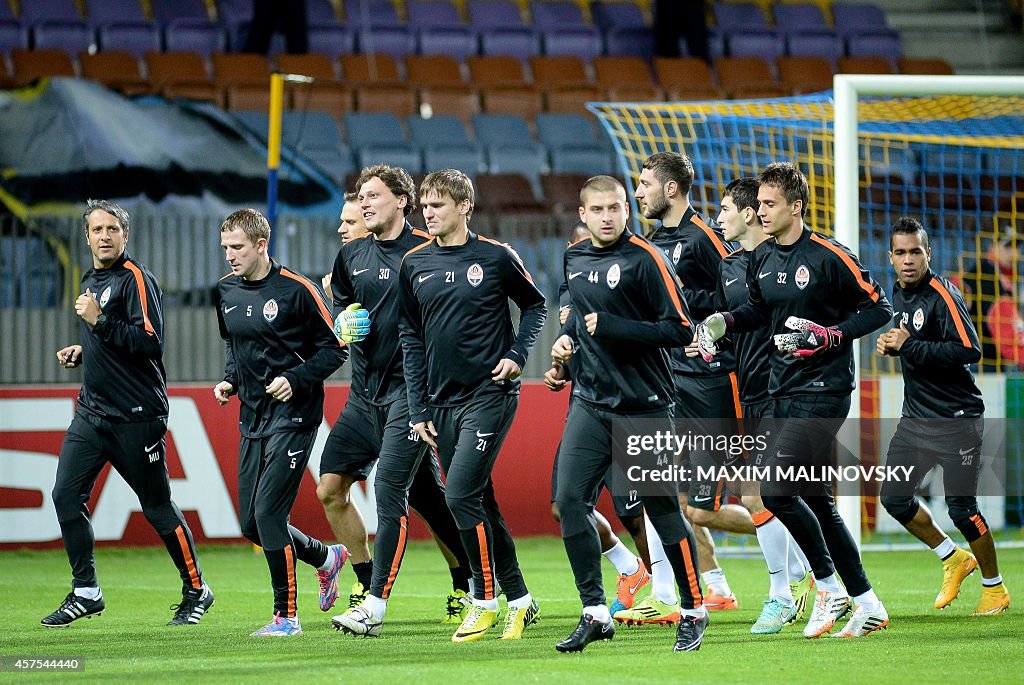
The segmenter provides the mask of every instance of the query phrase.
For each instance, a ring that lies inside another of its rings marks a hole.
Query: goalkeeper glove
[[[707,317],[702,323],[697,325],[695,332],[695,339],[700,353],[705,362],[709,362],[720,351],[716,342],[725,335],[727,327],[725,317],[717,312]]]
[[[346,343],[354,343],[363,341],[369,335],[371,320],[368,311],[358,303],[353,303],[337,316],[334,326],[334,332],[339,339]]]
[[[774,341],[779,351],[790,353],[797,357],[804,358],[813,356],[823,351],[838,347],[842,344],[843,336],[836,326],[826,327],[806,319],[791,316],[785,321],[785,326],[789,329],[797,332],[774,335]]]

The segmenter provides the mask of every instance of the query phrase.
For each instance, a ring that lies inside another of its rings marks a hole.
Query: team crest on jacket
[[[263,316],[268,323],[272,322],[277,318],[279,311],[278,305],[275,299],[270,299],[265,304],[263,310]]]
[[[479,286],[483,279],[484,273],[483,269],[478,263],[474,263],[467,271],[467,278],[469,283],[474,287]]]
[[[105,306],[109,300],[111,293],[111,287],[109,286],[103,290],[99,299],[99,303],[101,307]]]
[[[810,280],[810,273],[808,268],[804,265],[800,265],[797,269],[795,275],[795,283],[798,288],[802,290],[807,286]]]
[[[914,313],[912,321],[914,329],[918,331],[922,329],[924,323],[925,317],[923,310],[924,309],[918,308]]]
[[[680,257],[681,259],[682,246],[682,242],[677,242],[674,249],[672,254],[672,258],[673,264],[678,264]]]
[[[607,284],[610,289],[614,289],[618,284],[620,280],[621,274],[620,266],[616,263],[609,268],[606,279],[607,280]]]

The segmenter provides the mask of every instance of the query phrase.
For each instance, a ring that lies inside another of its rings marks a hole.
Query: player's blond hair
[[[221,233],[230,232],[238,229],[242,230],[254,245],[261,239],[270,240],[271,228],[268,220],[259,210],[252,208],[243,208],[230,214],[221,225]]]

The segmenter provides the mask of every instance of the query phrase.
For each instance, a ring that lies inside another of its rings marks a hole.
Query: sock
[[[700,574],[710,592],[724,597],[732,596],[732,592],[726,579],[724,572],[721,568],[717,568]]]
[[[787,535],[789,542],[788,547],[787,562],[790,580],[800,581],[810,570],[810,565],[803,551],[792,536],[787,529]]]
[[[787,570],[787,562],[789,541],[786,527],[774,516],[766,522],[756,527],[755,532],[769,572],[770,587],[768,596],[778,598],[792,605],[793,599],[789,584],[790,579]]]
[[[881,608],[881,603],[873,589],[869,589],[868,591],[853,598],[856,604],[862,607],[869,612],[877,610]]]
[[[74,594],[77,596],[94,601],[99,599],[102,595],[99,587],[80,587],[74,589]]]
[[[645,528],[651,560],[651,566],[649,570],[651,577],[652,594],[657,600],[666,604],[675,605],[679,603],[674,574],[665,552],[660,537],[645,514]]]
[[[640,560],[618,539],[613,547],[602,553],[615,567],[619,574],[628,575],[635,573],[639,570]]]
[[[475,592],[475,583],[473,578],[470,575],[467,579],[468,589],[467,593],[470,597],[474,596]]]
[[[527,608],[532,604],[533,600],[532,596],[528,593],[527,594],[514,600],[509,600],[507,604],[510,609],[514,608],[519,609]]]
[[[470,591],[470,580],[465,569],[461,566],[451,567],[449,568],[452,579],[452,584],[453,590],[461,590],[469,595]]]
[[[364,589],[368,589],[370,587],[373,567],[372,560],[351,565],[355,573],[358,581],[362,584]]]
[[[998,585],[1002,584],[1003,580],[1001,576],[997,574],[994,578],[983,578],[982,581],[983,587],[994,587]],[[76,594],[78,592],[76,589]]]
[[[317,569],[319,571],[326,571],[330,569],[336,562],[337,554],[334,550],[327,546],[327,553],[326,558],[322,565],[318,566]]]
[[[957,547],[948,536],[944,536],[943,540],[937,546],[930,548],[940,559],[944,561],[956,552]]]
[[[472,601],[475,606],[478,606],[491,611],[498,611],[499,605],[497,598],[492,599],[488,600],[480,600],[474,598]]]
[[[387,606],[387,600],[368,594],[362,605],[371,613],[371,615],[378,620],[383,620]]]
[[[822,578],[818,578],[818,592],[843,592],[843,587],[839,584],[839,580],[834,573],[832,575]]]
[[[594,606],[586,606],[583,610],[584,615],[590,615],[592,619],[605,623],[609,622],[611,619],[610,613],[608,607],[604,605],[598,605]]]
[[[681,616],[684,616],[696,618],[700,618],[706,615],[708,610],[703,605],[694,609],[689,609],[681,608],[680,611]]]

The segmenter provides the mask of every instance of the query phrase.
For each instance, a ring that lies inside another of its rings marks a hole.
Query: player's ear
[[[670,180],[664,184],[664,195],[667,197],[671,197],[675,196],[678,192],[678,183],[674,180]]]
[[[464,199],[460,204],[459,211],[460,215],[464,216],[468,216],[471,210],[471,204],[469,199]]]
[[[585,209],[582,205],[578,209],[579,216],[581,222],[586,223],[585,218],[586,214]]]

